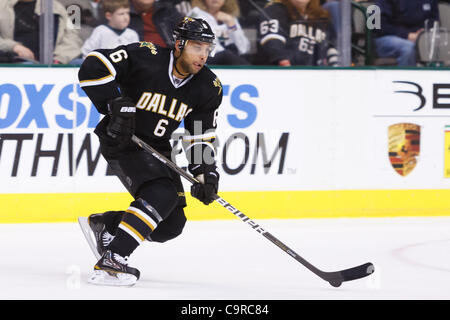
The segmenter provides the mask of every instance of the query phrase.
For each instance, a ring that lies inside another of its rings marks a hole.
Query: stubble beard
[[[195,69],[193,65],[186,62],[185,60],[181,59],[180,62],[180,67],[189,74],[194,74],[198,73],[201,69],[197,70],[198,69]]]

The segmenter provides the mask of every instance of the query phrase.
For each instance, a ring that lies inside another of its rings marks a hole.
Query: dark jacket
[[[432,27],[434,21],[439,21],[438,0],[377,0],[375,4],[379,6],[381,14],[381,30],[376,30],[375,35],[379,37],[389,35],[395,35],[407,39],[409,33],[414,32],[425,27],[426,22],[428,27]]]
[[[153,8],[153,22],[157,29],[159,34],[167,45],[168,47],[172,47],[174,42],[172,34],[174,29],[183,16],[176,9],[172,3],[163,1],[155,1]],[[130,18],[130,22],[129,27],[137,32],[140,40],[144,40],[144,28],[143,23],[141,17],[141,13],[136,12],[131,3]]]

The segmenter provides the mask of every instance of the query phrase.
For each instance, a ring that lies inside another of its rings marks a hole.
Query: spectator
[[[416,41],[420,32],[422,32],[426,22],[432,27],[434,21],[439,21],[438,0],[377,0],[376,3],[380,8],[381,12],[381,29],[375,32],[376,40],[375,38],[376,52],[380,58],[392,57],[396,58],[398,66],[416,66]]]
[[[273,0],[264,10],[264,14],[261,19],[258,30],[258,45],[259,63],[284,66],[297,65],[307,65],[314,66],[323,65],[338,66],[338,54],[332,43],[335,37],[330,24],[328,12],[319,5],[319,0]]]
[[[0,3],[0,50],[9,54],[14,53],[18,58],[35,62],[39,59],[39,30],[40,0],[2,0]],[[54,35],[54,43],[53,62],[56,64],[67,64],[80,55],[81,40],[69,19],[66,11],[63,5],[54,0],[53,5],[53,11],[55,16]]]
[[[187,15],[196,18],[201,18],[207,21],[215,34],[217,40],[215,48],[208,60],[208,64],[213,65],[249,65],[248,61],[241,56],[250,52],[250,43],[240,25],[238,21],[240,10],[237,0],[191,0],[193,10]]]
[[[168,1],[146,0],[131,0],[130,23],[130,28],[134,29],[138,33],[140,41],[141,40],[152,42],[163,47],[173,47],[173,39],[172,32],[177,24],[183,17],[177,10],[172,2]]]
[[[341,23],[340,2],[337,0],[320,0],[320,4],[324,9],[328,11],[331,18],[331,20],[332,26],[336,35],[336,36],[340,33],[341,27]],[[361,1],[362,0],[352,0],[356,2]]]
[[[128,28],[130,20],[130,5],[128,0],[103,0],[102,4],[106,19],[108,23],[97,27],[83,45],[82,50],[83,57],[85,57],[92,51],[96,49],[111,49],[121,45],[126,45],[134,42],[138,42],[139,40],[138,34],[133,30]]]

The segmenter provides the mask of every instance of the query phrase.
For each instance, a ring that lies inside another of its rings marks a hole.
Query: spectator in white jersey
[[[130,5],[128,0],[103,0],[102,4],[107,24],[103,24],[95,28],[89,38],[85,42],[82,48],[83,57],[85,57],[92,51],[96,49],[111,49],[121,45],[127,45],[131,43],[139,41],[139,37],[136,31],[129,28],[128,27],[130,20]]]

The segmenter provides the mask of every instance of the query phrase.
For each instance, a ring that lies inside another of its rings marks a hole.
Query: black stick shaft
[[[216,194],[214,200],[241,220],[251,226],[254,230],[263,235],[263,236],[303,265],[304,266],[322,279],[329,282],[335,280],[339,281],[337,283],[348,280],[342,277],[342,272],[325,272],[319,269],[307,261],[262,227],[222,198]],[[134,142],[149,153],[193,184],[195,183],[199,183],[199,181],[157,151],[149,145],[133,134],[132,141]],[[347,270],[357,269],[357,271],[352,273],[353,279],[347,279],[351,280],[359,278],[367,275],[364,268],[367,268],[368,264]]]

